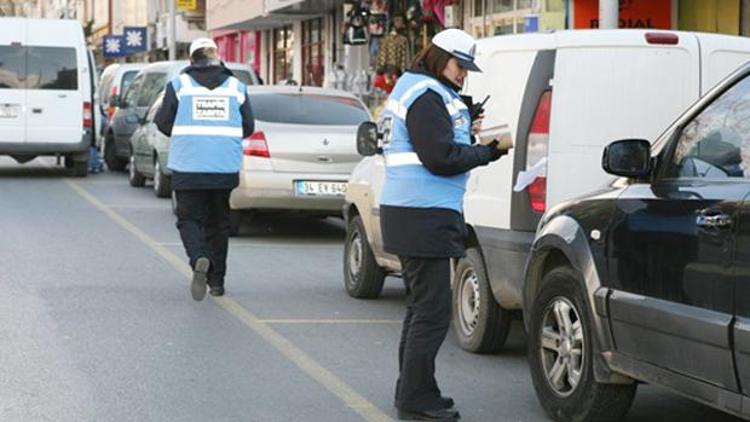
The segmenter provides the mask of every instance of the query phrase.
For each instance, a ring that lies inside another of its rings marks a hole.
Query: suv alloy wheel
[[[609,384],[599,383],[594,379],[592,340],[594,333],[589,310],[581,288],[582,284],[580,275],[568,266],[561,266],[550,271],[544,277],[529,314],[530,322],[528,357],[534,386],[541,405],[552,418],[558,421],[617,421],[626,414],[632,403],[637,387],[635,382],[627,384]]]

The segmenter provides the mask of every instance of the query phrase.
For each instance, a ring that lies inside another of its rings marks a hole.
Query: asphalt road
[[[243,226],[240,237],[231,239],[226,297],[197,303],[190,300],[188,270],[168,200],[156,199],[149,188],[129,188],[125,174],[103,173],[76,180],[50,159],[38,159],[21,166],[6,157],[0,157],[0,421],[355,421],[396,418],[392,400],[396,369],[396,352],[403,307],[403,288],[400,279],[389,278],[382,299],[359,302],[347,296],[342,283],[343,223],[339,220],[265,216]],[[474,355],[461,351],[450,334],[438,358],[438,379],[445,394],[453,396],[465,421],[547,421],[532,388],[525,357],[525,340],[520,324],[516,324],[505,351],[497,355]],[[733,421],[737,419],[653,386],[641,386],[627,421]]]

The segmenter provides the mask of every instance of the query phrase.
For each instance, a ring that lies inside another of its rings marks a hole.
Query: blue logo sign
[[[125,40],[122,35],[105,35],[103,38],[103,53],[104,57],[121,57],[125,55],[124,46]]]
[[[124,52],[127,54],[147,51],[148,44],[147,39],[147,27],[129,27],[125,26],[123,30],[124,46]]]

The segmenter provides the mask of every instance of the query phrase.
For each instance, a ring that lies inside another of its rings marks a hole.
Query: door
[[[25,80],[26,76],[25,41],[26,26],[23,20],[6,20],[3,24],[3,29],[0,33],[0,143],[20,143],[26,141],[26,117],[25,110],[26,99]]]
[[[617,351],[634,358],[728,390],[739,391],[735,370],[730,331],[733,322],[735,289],[734,256],[743,201],[750,192],[750,131],[747,127],[750,110],[750,78],[746,78],[728,89],[686,122],[663,151],[655,180],[652,184],[641,183],[629,186],[618,199],[609,240],[609,283],[615,290],[610,299],[611,324]]]
[[[115,114],[111,123],[115,140],[115,145],[118,157],[125,157],[129,156],[129,142],[130,138],[138,126],[139,121],[137,108],[139,95],[142,89],[145,77],[145,74],[139,74],[125,93],[119,110]]]
[[[76,144],[81,142],[83,125],[83,101],[91,102],[90,91],[85,89],[86,79],[82,69],[86,68],[84,47],[52,45],[51,43],[60,40],[44,30],[29,31],[27,38],[27,54],[26,58],[27,76],[26,82],[28,111],[27,116],[27,138],[29,143],[69,143]]]

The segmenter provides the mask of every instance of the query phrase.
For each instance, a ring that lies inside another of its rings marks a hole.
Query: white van
[[[77,176],[86,176],[89,148],[93,141],[93,85],[95,68],[90,64],[81,23],[71,20],[52,20],[17,18],[0,18],[0,88],[0,154],[9,155],[22,163],[41,155],[63,155],[67,167],[73,168]]]
[[[490,165],[472,171],[465,198],[465,215],[469,234],[467,256],[455,263],[453,327],[461,346],[470,351],[487,352],[498,350],[505,342],[512,310],[521,309],[524,266],[541,214],[549,207],[597,188],[610,179],[599,166],[603,147],[613,140],[632,138],[655,140],[670,122],[708,90],[750,58],[750,38],[671,31],[617,30],[588,30],[492,37],[477,42],[477,63],[484,73],[469,73],[466,91],[478,103],[489,93],[484,128],[508,124],[516,144],[511,154]],[[398,259],[383,252],[378,207],[384,171],[382,155],[363,159],[349,181],[345,213],[348,229],[344,261],[344,273],[348,292],[357,298],[378,296],[386,274],[399,272]]]

